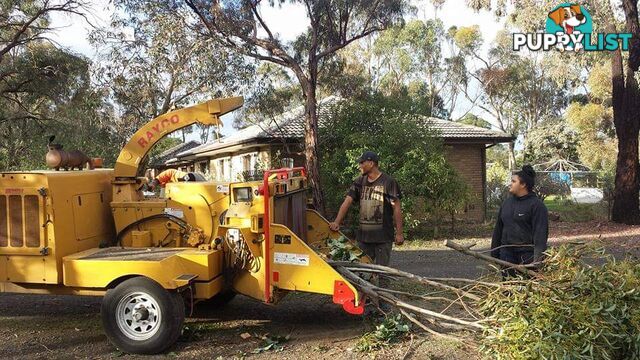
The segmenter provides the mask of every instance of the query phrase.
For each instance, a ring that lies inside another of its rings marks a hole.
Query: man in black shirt
[[[492,250],[491,255],[496,258],[516,264],[528,264],[543,260],[543,252],[547,249],[548,231],[548,212],[546,207],[533,191],[535,183],[535,172],[531,166],[526,165],[512,177],[509,191],[512,196],[505,200],[499,211],[496,225],[494,229],[491,246]],[[504,276],[515,276],[514,269],[506,269]]]
[[[362,176],[355,179],[344,200],[334,221],[330,225],[331,230],[338,231],[341,223],[353,202],[359,202],[360,210],[359,227],[356,238],[359,246],[376,264],[388,266],[390,260],[392,244],[402,245],[404,241],[402,217],[400,202],[402,196],[399,185],[394,179],[380,171],[378,167],[379,156],[371,151],[366,151],[359,159],[359,166]]]

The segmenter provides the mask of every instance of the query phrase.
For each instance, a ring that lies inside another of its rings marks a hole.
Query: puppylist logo
[[[524,48],[534,51],[548,51],[554,47],[561,51],[567,50],[580,51],[613,51],[619,48],[624,51],[628,51],[631,33],[594,33],[591,15],[585,7],[578,4],[564,3],[557,6],[548,13],[545,26],[545,32],[533,33],[513,33],[513,50],[518,51]]]

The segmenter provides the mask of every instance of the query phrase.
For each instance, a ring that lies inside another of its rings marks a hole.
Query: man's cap
[[[377,162],[379,161],[379,157],[378,156],[375,152],[371,151],[365,151],[362,155],[358,160],[358,163],[361,163],[365,161],[372,161]]]

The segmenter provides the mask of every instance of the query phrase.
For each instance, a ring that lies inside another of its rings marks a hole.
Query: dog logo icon
[[[573,39],[579,38],[584,39],[580,35],[592,32],[591,16],[585,8],[577,4],[564,3],[553,9],[548,15],[546,26],[547,33],[552,33],[561,36],[569,36]],[[568,44],[558,43],[557,48],[562,51],[565,50],[571,50],[578,51],[584,48],[582,42],[572,42]]]
[[[553,11],[549,13],[549,17],[555,23],[563,28],[565,33],[569,34],[573,33],[575,28],[581,25],[586,23],[586,17],[582,13],[580,5],[571,5],[567,6],[562,6]]]
[[[545,31],[529,32],[514,32],[512,49],[517,52],[524,48],[533,51],[549,51],[555,48],[560,51],[571,50],[575,52],[606,51],[613,51],[617,50],[628,51],[632,36],[631,32],[619,33],[593,33],[593,23],[592,18],[585,6],[573,3],[563,3],[552,9],[546,16]]]

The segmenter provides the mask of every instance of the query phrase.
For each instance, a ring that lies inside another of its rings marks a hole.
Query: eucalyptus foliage
[[[70,16],[75,20],[81,20],[87,10],[84,1],[68,0],[61,1],[45,0],[34,0],[16,1],[0,1],[0,84],[0,171],[40,169],[45,167],[44,155],[47,151],[47,138],[56,134],[56,142],[63,144],[65,149],[79,149],[92,157],[103,157],[106,165],[111,165],[117,155],[116,150],[119,146],[113,141],[115,133],[109,126],[110,108],[103,100],[102,91],[91,84],[91,62],[86,58],[61,47],[50,39],[54,29],[50,20],[55,16]]]
[[[487,354],[502,359],[637,359],[640,355],[640,264],[630,260],[616,261],[612,256],[604,256],[604,264],[593,266],[594,258],[603,259],[603,251],[592,247],[578,246],[562,246],[551,250],[542,270],[542,277],[528,281],[505,283],[503,287],[489,293],[481,303],[481,311],[488,319],[481,349]]]
[[[407,336],[410,330],[410,327],[403,318],[401,314],[386,317],[379,325],[377,325],[374,331],[367,333],[361,337],[356,346],[356,350],[360,352],[368,352],[372,350],[376,350],[387,346],[402,339],[403,337]]]
[[[334,239],[328,238],[325,241],[326,245],[329,249],[328,258],[335,261],[358,261],[365,254],[359,248],[351,243],[348,239],[341,235],[338,239]]]

